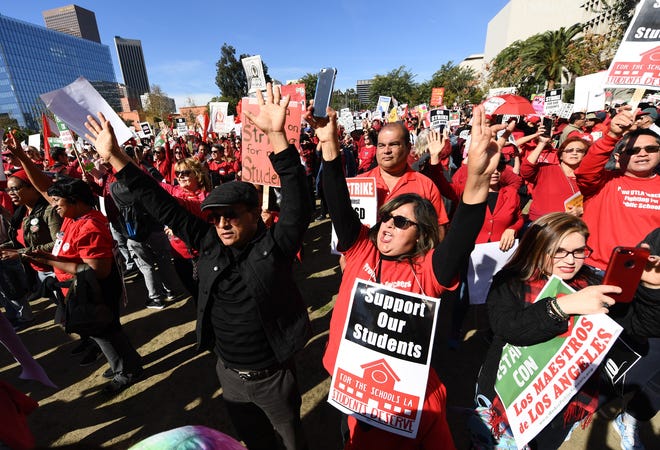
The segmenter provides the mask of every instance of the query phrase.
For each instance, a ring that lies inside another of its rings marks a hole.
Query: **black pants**
[[[226,367],[222,361],[218,359],[216,371],[223,389],[223,395],[230,418],[241,440],[245,442],[249,450],[274,450],[280,447],[277,441],[281,440],[287,450],[306,450],[307,446],[302,427],[300,416],[301,397],[298,389],[293,361],[288,363],[271,375],[259,380],[244,380],[234,371]]]

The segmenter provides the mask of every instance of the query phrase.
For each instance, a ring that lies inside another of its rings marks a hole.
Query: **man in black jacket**
[[[311,212],[305,175],[297,150],[287,142],[284,126],[289,97],[280,98],[280,92],[268,84],[266,100],[258,91],[260,110],[258,117],[246,112],[249,120],[267,136],[273,149],[270,160],[281,181],[282,205],[278,223],[267,229],[261,219],[257,190],[246,182],[229,182],[214,189],[201,205],[203,212],[208,214],[208,221],[191,214],[159,187],[157,182],[142,173],[119,148],[109,122],[99,113],[100,123],[89,115],[87,138],[95,144],[98,152],[117,172],[118,181],[124,183],[152,216],[165,223],[191,247],[199,250],[199,292],[197,310],[197,337],[199,350],[212,349],[219,356],[216,368],[230,416],[240,437],[251,450],[277,448],[277,439],[281,439],[287,449],[307,449],[300,419],[301,397],[297,387],[293,355],[304,346],[311,334],[309,319],[302,297],[293,280],[292,265],[308,225]]]

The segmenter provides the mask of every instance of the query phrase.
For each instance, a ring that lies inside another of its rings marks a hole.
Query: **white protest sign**
[[[445,109],[433,109],[429,111],[430,128],[433,130],[438,131],[442,128],[446,127],[449,121],[449,110]]]
[[[608,70],[606,86],[613,87],[647,88],[656,90],[660,89],[660,69],[658,65],[660,58],[660,49],[658,33],[660,29],[660,0],[641,0],[632,19],[624,37]]]
[[[376,179],[372,177],[355,177],[346,179],[348,189],[352,207],[356,212],[361,222],[370,227],[377,223],[378,202],[377,193]],[[341,254],[337,250],[337,236],[333,225],[331,232],[331,253],[336,254]]]
[[[100,111],[110,122],[114,130],[119,146],[134,136],[124,122],[89,82],[85,78],[81,77],[63,88],[48,92],[40,96],[47,108],[55,114],[75,132],[80,136],[84,136],[88,132],[84,125],[89,114],[95,118]]]
[[[356,278],[329,391],[328,402],[339,410],[375,427],[410,438],[416,438],[422,414],[440,300],[362,280]]]
[[[391,97],[389,96],[379,96],[378,102],[377,104],[375,117],[379,118],[383,118],[383,113],[387,114],[389,111],[389,106],[391,102]]]
[[[548,116],[554,114],[558,115],[561,108],[562,98],[563,89],[556,89],[552,90],[549,90],[545,92],[544,114]]]
[[[28,135],[28,145],[33,147],[37,149],[41,149],[41,135],[39,134]]]
[[[241,60],[246,76],[248,84],[248,93],[251,94],[256,93],[257,89],[262,91],[266,89],[266,83],[262,61],[260,55],[250,56]]]
[[[508,94],[517,94],[517,88],[515,87],[497,87],[499,88],[494,88],[490,89],[487,98]]]
[[[188,130],[187,124],[186,123],[186,119],[181,117],[177,117],[179,118],[175,118],[176,130],[178,131],[179,135],[183,135],[187,134]]]
[[[499,242],[494,242],[475,244],[474,250],[471,252],[467,275],[467,286],[469,294],[470,304],[484,304],[491,284],[493,275],[499,271],[508,260],[518,246],[518,239],[516,239],[512,248],[505,252],[501,251],[499,247]]]
[[[607,76],[607,71],[603,71],[596,73],[582,76],[575,79],[575,85],[574,108],[578,111],[597,111],[605,109],[606,92],[604,87]]]
[[[487,99],[487,100],[483,102],[483,106],[486,114],[492,115],[495,110],[506,102],[503,98],[499,97],[492,97]]]
[[[153,134],[150,124],[147,122],[140,122],[140,128],[138,134],[141,138],[152,136]]]
[[[226,120],[228,113],[228,102],[208,102],[209,109],[210,123],[212,131],[216,133],[224,133],[226,126]]]
[[[574,111],[574,104],[570,103],[562,103],[561,106],[557,115],[562,118],[564,118],[568,119]]]

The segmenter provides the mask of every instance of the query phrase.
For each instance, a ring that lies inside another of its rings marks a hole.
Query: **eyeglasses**
[[[585,247],[579,248],[572,251],[565,250],[560,248],[556,250],[555,254],[553,256],[554,259],[558,260],[566,258],[569,254],[573,256],[574,259],[584,259],[588,257],[592,254],[593,250],[590,247],[586,246]]]
[[[10,187],[6,188],[6,192],[9,193],[15,193],[19,191],[25,187],[24,185],[20,185],[22,186]]]
[[[188,170],[184,170],[180,171],[175,171],[175,176],[178,177],[188,177],[191,175],[192,171]]]
[[[209,153],[213,154],[216,153],[216,154],[220,152],[216,150],[213,150]]]
[[[393,219],[393,223],[396,228],[404,230],[408,229],[412,225],[418,226],[417,223],[403,216],[397,215],[392,216],[390,213],[386,213],[381,216],[381,223],[385,223],[392,219]]]
[[[220,224],[220,219],[224,217],[225,221],[233,224],[240,217],[240,213],[233,209],[228,209],[221,212],[217,211],[211,212],[207,217],[208,221],[213,224]]]
[[[586,149],[575,147],[577,148],[567,148],[562,151],[565,153],[586,153]]]
[[[625,149],[625,153],[628,155],[635,155],[639,153],[643,150],[647,153],[649,154],[653,153],[657,153],[660,149],[660,145],[647,145],[649,146],[638,147],[634,147],[627,149]]]

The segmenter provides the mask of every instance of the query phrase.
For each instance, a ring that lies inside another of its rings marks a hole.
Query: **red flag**
[[[241,122],[242,106],[242,102],[243,101],[239,100],[236,106],[236,114],[234,120],[235,124],[240,124]]]
[[[54,162],[50,154],[50,145],[48,139],[52,134],[50,128],[49,122],[47,116],[42,112],[42,128],[44,140],[44,154],[48,167],[53,166]]]
[[[207,141],[208,143],[208,137],[210,122],[210,118],[208,113],[204,113],[203,124],[203,128],[202,141],[206,143]]]

